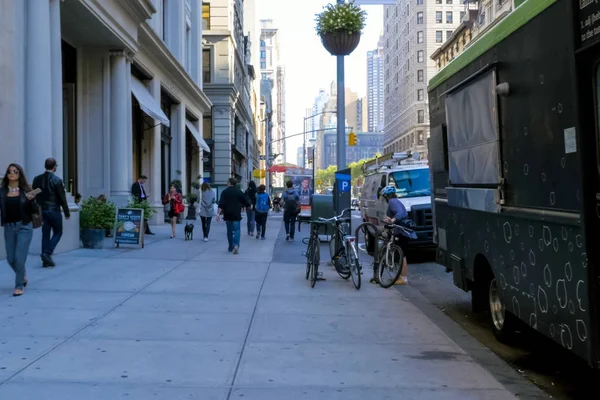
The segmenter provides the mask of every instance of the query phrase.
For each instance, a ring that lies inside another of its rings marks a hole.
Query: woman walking
[[[36,195],[31,192],[31,188],[27,181],[21,166],[13,163],[9,165],[5,173],[0,190],[0,223],[4,228],[4,235],[7,258],[8,263],[16,274],[13,296],[22,296],[24,288],[27,284],[26,271],[26,261],[33,234],[33,215],[40,212],[37,204],[34,200]]]
[[[163,204],[170,204],[169,216],[171,221],[172,233],[171,238],[175,238],[176,234],[176,227],[177,221],[184,208],[181,194],[178,193],[175,185],[171,185],[170,188],[169,193],[166,194],[163,200]]]
[[[249,236],[253,236],[255,227],[255,212],[254,208],[256,201],[256,195],[257,191],[255,181],[250,181],[247,189],[245,193],[251,205],[251,206],[246,208],[247,222],[247,228]]]
[[[266,225],[269,209],[271,209],[271,201],[269,196],[266,192],[266,186],[261,184],[258,189],[258,193],[256,197],[255,209],[256,217],[255,217],[257,226],[256,239],[263,238],[261,239],[265,241]]]
[[[202,224],[202,229],[205,242],[207,242],[210,231],[210,228],[212,219],[215,215],[214,208],[214,204],[216,204],[216,199],[215,194],[208,183],[204,182],[201,187],[201,193],[202,197],[200,207],[200,216]]]

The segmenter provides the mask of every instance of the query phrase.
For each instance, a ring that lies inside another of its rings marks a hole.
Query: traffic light
[[[357,137],[356,133],[352,132],[350,132],[348,138],[348,145],[351,146],[356,146],[358,143]]]

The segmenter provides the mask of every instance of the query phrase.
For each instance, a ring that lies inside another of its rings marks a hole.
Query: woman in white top
[[[201,187],[201,198],[199,214],[201,218],[204,241],[207,242],[210,230],[211,222],[212,218],[215,216],[214,205],[216,203],[216,199],[215,194],[208,183],[204,182]]]

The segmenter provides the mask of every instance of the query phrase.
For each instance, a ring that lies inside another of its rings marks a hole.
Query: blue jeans
[[[253,234],[255,229],[255,210],[248,208],[246,208],[247,222],[247,229],[249,234]]]
[[[227,233],[227,237],[229,246],[228,250],[231,252],[236,245],[239,249],[240,241],[240,221],[226,221]]]
[[[44,210],[42,212],[43,223],[42,228],[42,254],[48,255],[52,255],[62,236],[63,232],[63,218],[60,211]],[[52,237],[50,237],[51,229],[52,231]]]
[[[15,273],[16,274],[15,283],[15,289],[23,289],[24,280],[26,271],[26,266],[25,266],[30,245],[32,240],[33,232],[32,224],[23,224],[20,222],[15,223],[9,223],[4,225],[4,235],[7,257],[7,261]]]

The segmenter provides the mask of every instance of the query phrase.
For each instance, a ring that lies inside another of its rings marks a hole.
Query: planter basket
[[[357,47],[360,41],[361,32],[355,32],[351,34],[344,32],[332,32],[330,33],[325,33],[321,35],[321,40],[325,48],[331,55],[338,56],[346,56],[352,53]]]
[[[106,235],[106,229],[80,229],[80,236],[83,248],[94,249],[102,249],[104,244],[104,240]]]

